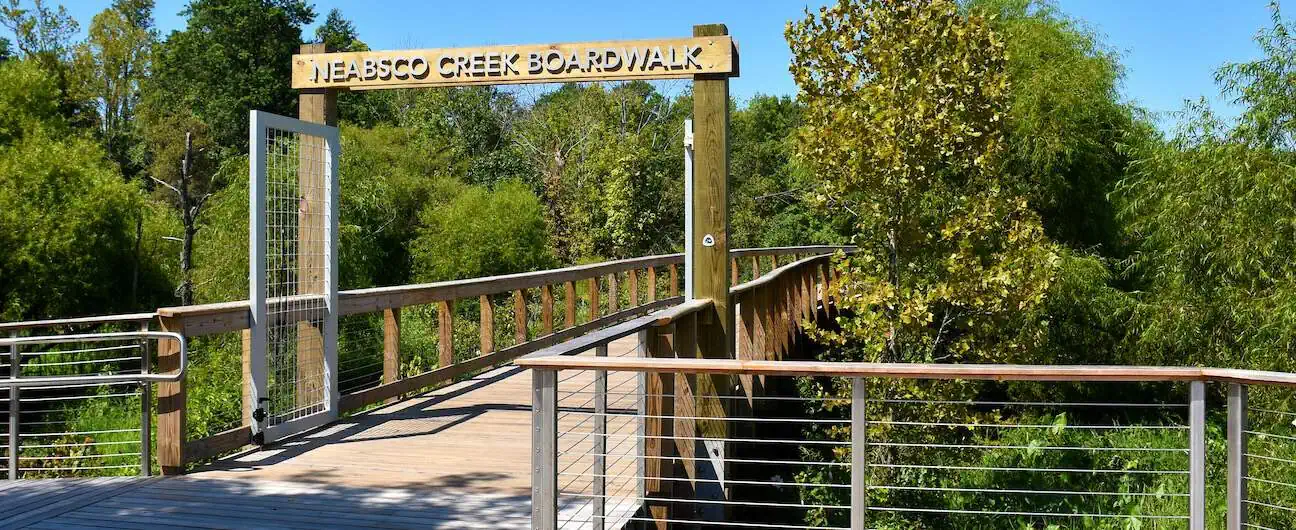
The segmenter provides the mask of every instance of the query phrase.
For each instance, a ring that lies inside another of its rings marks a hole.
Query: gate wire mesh
[[[329,192],[325,171],[330,152],[323,138],[267,127],[265,174],[266,250],[267,349],[267,425],[273,426],[325,410],[324,379],[324,320],[327,314],[326,285],[326,219],[325,202]]]

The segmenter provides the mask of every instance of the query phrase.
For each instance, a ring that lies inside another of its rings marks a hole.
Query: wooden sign
[[[721,36],[647,40],[557,44],[489,46],[484,47],[308,54],[295,55],[293,60],[292,87],[299,89],[339,88],[355,90],[439,86],[688,78],[701,74],[737,75],[737,56],[731,36]]]

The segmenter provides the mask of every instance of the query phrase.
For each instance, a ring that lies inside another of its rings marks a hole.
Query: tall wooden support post
[[[648,372],[645,378],[643,426],[643,487],[647,517],[653,521],[647,526],[659,530],[667,530],[674,504],[670,501],[675,481],[670,480],[676,476],[676,445],[672,440],[674,434],[675,398],[675,374],[666,372]],[[675,329],[672,325],[667,327],[650,329],[646,337],[647,346],[646,356],[653,358],[673,358],[676,342]]]
[[[186,433],[186,378],[173,382],[159,382],[157,386],[157,460],[163,475],[176,475],[184,472],[184,449]],[[170,340],[163,340],[158,342],[158,373],[174,372],[180,368],[180,343]],[[161,317],[161,330],[185,335],[184,322],[177,318]]]
[[[698,317],[696,353],[680,352],[680,356],[719,359],[733,359],[735,342],[734,309],[729,296],[731,277],[731,259],[729,251],[729,148],[728,139],[729,117],[729,77],[737,74],[737,58],[735,54],[733,74],[700,74],[694,76],[693,95],[691,196],[689,241],[687,247],[691,252],[686,257],[687,299],[712,299],[713,310]],[[728,438],[728,421],[699,421],[696,426],[698,437],[711,439],[695,446],[696,475],[710,480],[696,482],[695,494],[700,500],[723,501],[728,499],[730,484],[726,482],[728,453],[724,440]],[[723,375],[698,375],[696,379],[693,406],[699,417],[730,415],[731,404],[724,399],[732,390],[731,378]],[[694,37],[718,37],[728,35],[727,27],[721,24],[694,26]],[[726,520],[725,511],[709,509],[715,504],[698,510],[698,518],[705,520]]]
[[[325,172],[325,161],[323,155],[324,139],[302,135],[299,148],[298,184],[302,204],[298,216],[297,278],[299,294],[325,293],[325,269],[328,265],[324,240],[327,233],[325,207],[329,190]],[[336,388],[338,374],[323,373],[325,345],[323,331],[317,322],[299,322],[298,329],[296,402],[300,408],[320,402],[324,395],[325,381],[316,379],[308,374],[320,373],[325,377],[329,377]],[[337,89],[304,89],[299,92],[299,120],[333,126],[337,126]],[[326,53],[325,44],[301,44],[300,53]]]

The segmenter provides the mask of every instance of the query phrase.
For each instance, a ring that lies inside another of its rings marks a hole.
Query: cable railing
[[[799,328],[834,314],[834,275],[822,257],[810,257],[730,290],[737,299],[736,359],[698,359],[699,322],[714,317],[710,300],[693,300],[524,357],[515,363],[533,370],[533,526],[540,529],[645,527],[906,529],[921,528],[1176,528],[1285,529],[1296,519],[1296,407],[1292,406],[1296,374],[1185,367],[907,364],[793,361]],[[626,356],[606,358],[607,343],[636,336],[639,346]],[[1227,393],[1227,415],[1214,404]]]
[[[182,379],[188,355],[184,336],[174,333],[142,331],[35,335],[29,333],[48,332],[49,324],[10,327],[10,337],[0,339],[1,366],[7,374],[0,382],[0,397],[5,413],[3,455],[7,478],[52,478],[91,475],[152,474],[152,431],[153,421],[152,384],[174,384]],[[173,346],[178,353],[178,366],[159,374],[150,355],[161,342]],[[103,320],[94,322],[80,321],[75,325],[116,326],[136,323]]]

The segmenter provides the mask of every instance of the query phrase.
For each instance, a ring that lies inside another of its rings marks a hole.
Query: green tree
[[[11,40],[0,36],[0,62],[4,62],[12,58],[13,54]]]
[[[291,56],[299,51],[302,27],[314,20],[315,14],[309,4],[302,0],[192,0],[182,13],[187,19],[186,29],[172,32],[158,48],[154,60],[154,75],[145,88],[146,104],[161,108],[189,109],[210,128],[217,146],[237,152],[246,152],[249,111],[254,109],[289,115],[295,112],[297,95],[288,82],[291,72]]]
[[[964,15],[953,0],[894,2],[882,0],[845,0],[788,26],[787,36],[793,52],[792,72],[802,92],[804,124],[798,136],[798,154],[819,179],[818,199],[831,209],[852,212],[859,254],[841,260],[843,304],[851,316],[840,319],[841,332],[825,332],[822,337],[858,348],[867,360],[916,361],[957,360],[993,361],[1042,341],[1046,326],[1025,316],[1041,303],[1054,276],[1057,255],[1024,197],[1027,183],[1000,173],[1004,147],[1004,118],[1009,96],[1004,44],[981,15]]]
[[[56,8],[49,7],[44,0],[32,0],[31,8],[22,8],[23,0],[8,0],[4,5],[0,5],[0,24],[14,33],[16,46],[21,58],[32,60],[52,75],[59,89],[60,112],[68,122],[78,128],[92,128],[96,116],[91,106],[76,95],[76,76],[70,66],[73,39],[81,27],[61,5]]]
[[[437,281],[479,277],[544,269],[554,264],[540,201],[526,185],[516,181],[499,183],[493,191],[482,187],[472,187],[443,206],[424,208],[419,214],[423,224],[412,244],[416,280],[421,281]]]
[[[153,26],[152,10],[154,4],[152,0],[116,0],[112,6],[96,15],[91,22],[87,40],[76,47],[73,53],[73,63],[81,78],[79,91],[84,98],[96,102],[99,110],[99,131],[106,150],[129,178],[141,169],[134,164],[131,151],[140,140],[135,117],[140,95],[140,84],[150,73],[152,48],[157,40],[157,33]]]

